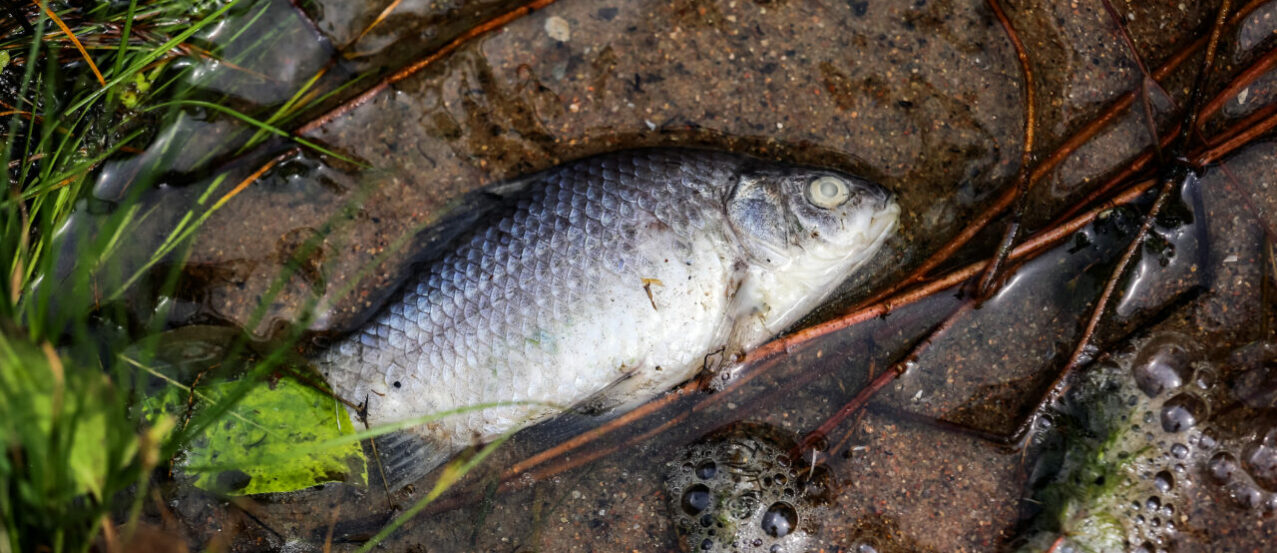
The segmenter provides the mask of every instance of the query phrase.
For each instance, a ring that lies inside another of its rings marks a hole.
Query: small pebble
[[[570,24],[564,18],[557,16],[552,16],[546,19],[544,28],[548,36],[554,40],[561,42],[568,42],[571,37],[571,33]]]

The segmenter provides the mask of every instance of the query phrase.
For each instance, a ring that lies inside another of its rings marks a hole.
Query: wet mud
[[[1022,451],[988,439],[1016,429],[1071,353],[1090,311],[1153,197],[1109,210],[1058,246],[1020,265],[997,294],[963,317],[864,410],[843,422],[800,458],[788,451],[964,302],[967,289],[950,290],[756,364],[713,393],[688,388],[647,415],[561,458],[505,479],[520,461],[607,419],[577,412],[519,434],[438,503],[393,534],[383,547],[395,551],[615,551],[714,550],[857,551],[1124,550],[1165,551],[1266,550],[1277,535],[1277,375],[1277,319],[1272,231],[1277,225],[1277,145],[1261,138],[1180,186],[1123,280],[1088,365]],[[853,171],[893,189],[903,208],[901,230],[875,261],[807,322],[825,320],[909,272],[1014,184],[1024,145],[1024,82],[1012,43],[983,1],[835,2],[696,0],[625,2],[562,0],[476,40],[303,134],[365,168],[282,141],[267,142],[230,162],[232,184],[272,158],[280,160],[210,218],[187,258],[173,325],[219,321],[263,338],[300,323],[318,334],[342,332],[369,315],[431,242],[417,230],[465,207],[454,199],[482,186],[594,153],[646,145],[708,147]],[[1033,2],[1004,6],[1028,53],[1037,99],[1035,165],[1142,81],[1137,65],[1099,2]],[[430,488],[427,482],[395,495],[339,484],[292,494],[224,500],[196,490],[173,490],[167,506],[193,545],[221,540],[232,550],[351,551]],[[518,2],[405,2],[368,31],[388,2],[317,2],[302,12],[342,75],[381,75],[422,58],[464,30]],[[1144,100],[1140,100],[1035,182],[1024,220],[1028,232],[1040,230],[1149,146]],[[1115,3],[1144,61],[1155,70],[1207,32],[1217,6],[1207,3]],[[1219,71],[1229,76],[1268,53],[1277,13],[1269,2],[1225,32]],[[1161,133],[1178,123],[1200,57],[1192,57],[1150,90],[1147,107]],[[165,188],[151,196],[157,229],[202,193],[207,176],[176,160]],[[1202,129],[1207,135],[1272,104],[1271,74],[1227,101]],[[745,448],[772,463],[700,478],[698,465]],[[961,252],[948,268],[989,255],[1004,228],[998,221]],[[196,112],[173,126],[234,126]],[[721,478],[767,472],[773,485],[735,483]],[[102,191],[128,188],[104,172]],[[777,474],[806,486],[773,489]],[[298,320],[312,304],[321,310],[316,320]],[[255,313],[263,297],[273,298],[263,318]],[[279,294],[268,293],[286,267]]]

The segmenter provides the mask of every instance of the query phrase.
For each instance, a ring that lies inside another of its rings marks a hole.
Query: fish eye
[[[816,206],[827,209],[831,209],[840,206],[848,200],[851,194],[848,184],[841,179],[831,176],[821,176],[811,181],[808,192],[809,200]]]

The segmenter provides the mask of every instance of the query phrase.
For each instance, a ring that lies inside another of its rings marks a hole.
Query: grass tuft
[[[283,4],[274,0],[171,0],[83,3],[43,0],[29,5],[7,4],[9,17],[0,22],[0,166],[0,316],[0,480],[0,552],[125,550],[142,529],[143,503],[158,476],[184,458],[197,470],[199,440],[230,438],[208,432],[232,419],[245,428],[260,428],[260,421],[245,420],[239,402],[260,402],[263,381],[297,361],[291,347],[313,315],[314,299],[295,328],[264,351],[237,332],[221,359],[248,359],[234,376],[197,391],[188,373],[155,374],[163,362],[168,313],[162,307],[145,316],[125,304],[140,297],[153,302],[174,292],[182,259],[208,218],[278,162],[304,148],[320,156],[360,164],[293,135],[283,126],[362,81],[362,75],[337,84],[325,81],[332,67],[324,66],[275,105],[253,105],[201,85],[192,68],[212,59],[225,70],[260,77],[253,60],[275,49],[268,10]],[[166,142],[161,131],[193,116],[237,123],[241,131],[196,161],[196,201],[182,211],[161,214],[143,198],[171,169],[164,165],[183,144]],[[434,488],[413,508],[369,543],[375,544],[483,461],[497,445],[493,444],[475,456],[448,466]],[[215,168],[217,160],[247,152],[270,139],[298,145],[265,161],[256,171],[224,172]],[[319,441],[290,451],[342,448],[399,427],[386,427]],[[146,410],[147,399],[176,392],[204,403],[197,409]],[[97,191],[103,168],[115,163],[135,172],[109,195]],[[140,245],[134,231],[142,223],[160,217],[172,218],[157,243]],[[208,40],[206,30],[235,17],[236,55],[224,56],[226,40]],[[293,264],[286,264],[249,322],[254,325],[291,276]],[[343,224],[340,212],[319,233],[328,236]],[[411,235],[397,238],[378,260],[410,242]],[[296,255],[304,257],[321,242],[310,239]],[[254,454],[259,465],[269,460],[270,450]],[[366,191],[358,191],[349,201],[360,202]]]
[[[152,214],[139,200],[160,178],[162,164],[142,165],[122,195],[107,203],[92,197],[100,168],[152,148],[158,129],[197,107],[215,107],[216,114],[247,123],[244,138],[254,130],[282,133],[251,115],[224,107],[227,98],[200,89],[184,59],[214,58],[236,68],[242,60],[220,60],[219,47],[196,39],[207,29],[235,13],[264,13],[265,1],[205,2],[182,0],[76,3],[42,1],[12,10],[0,26],[0,162],[5,168],[0,186],[0,445],[0,551],[85,551],[97,547],[124,551],[133,534],[155,469],[226,412],[262,377],[286,359],[284,355],[264,355],[219,402],[181,429],[173,416],[140,417],[135,408],[149,376],[132,363],[151,363],[160,344],[138,340],[163,328],[164,310],[145,320],[135,320],[117,299],[163,258],[180,259],[199,227],[224,201],[199,202],[178,219],[183,222],[137,266],[121,264],[118,253],[130,246],[132,225]],[[147,276],[159,284],[157,295],[171,291],[176,273]],[[204,183],[207,199],[228,179],[216,173]],[[271,46],[265,39],[242,55],[248,58]],[[90,219],[87,233],[65,231]]]

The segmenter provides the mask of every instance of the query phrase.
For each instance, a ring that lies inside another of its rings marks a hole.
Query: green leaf
[[[190,440],[179,468],[195,478],[195,486],[215,492],[238,495],[294,491],[327,482],[342,481],[367,484],[366,460],[358,442],[316,447],[320,443],[354,433],[355,428],[346,409],[330,396],[290,378],[283,378],[270,385],[263,383],[250,391],[221,419]],[[149,418],[164,412],[181,418],[187,409],[188,391],[170,385],[162,394],[148,398],[144,406]],[[240,383],[225,380],[198,387],[195,396],[195,409],[217,403]]]

